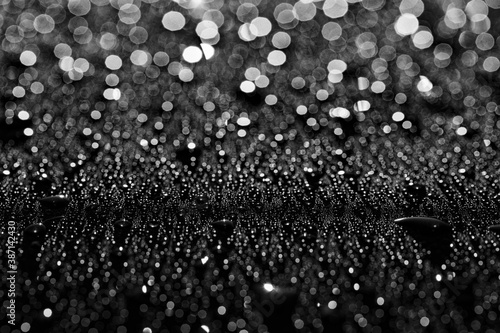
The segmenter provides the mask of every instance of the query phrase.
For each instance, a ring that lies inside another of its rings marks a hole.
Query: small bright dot
[[[464,127],[459,127],[456,131],[457,134],[461,136],[463,136],[467,133],[467,129]]]
[[[270,283],[265,283],[263,286],[266,291],[270,292],[274,290],[274,286]]]
[[[150,55],[146,52],[142,50],[136,50],[132,52],[130,56],[130,60],[134,65],[141,66],[146,66],[149,62],[150,64]]]
[[[398,34],[402,36],[405,36],[410,35],[414,33],[418,30],[419,24],[418,18],[414,15],[409,13],[405,13],[399,17],[395,25],[395,29]]]
[[[119,56],[115,55],[110,55],[106,58],[105,63],[106,67],[109,69],[113,70],[117,70],[121,68],[122,66],[122,60]]]
[[[203,53],[201,49],[195,46],[190,46],[186,48],[185,48],[182,55],[185,61],[189,62],[190,63],[195,63],[199,62],[202,58],[203,57]]]
[[[264,17],[257,17],[251,21],[249,29],[252,34],[258,37],[262,37],[266,36],[271,32],[272,28],[272,25],[270,20]]]
[[[21,98],[25,96],[26,94],[26,93],[25,89],[21,86],[17,86],[12,89],[12,94],[17,98]]]
[[[403,122],[402,127],[405,129],[409,129],[413,126],[412,125],[411,121],[407,120]]]
[[[28,112],[23,110],[21,111],[20,111],[18,115],[19,119],[24,120],[28,120],[30,116]]]
[[[299,105],[296,109],[297,114],[301,115],[305,115],[307,112],[307,107],[303,105]]]
[[[20,61],[23,65],[27,66],[31,66],[35,64],[37,60],[37,57],[34,52],[27,50],[25,51],[23,51],[20,56]]]
[[[392,119],[395,121],[400,121],[404,120],[405,116],[403,112],[399,111],[395,112],[392,116]]]
[[[93,110],[90,115],[92,119],[97,120],[101,118],[101,112],[97,110]]]
[[[417,86],[417,89],[421,92],[426,93],[424,92],[429,92],[433,87],[433,85],[428,78],[424,76],[420,76],[420,80]]]
[[[175,11],[170,11],[164,15],[162,19],[162,23],[165,29],[172,31],[177,31],[182,29],[185,25],[186,21],[184,16],[182,13]]]
[[[267,95],[265,99],[266,104],[271,105],[275,105],[277,102],[277,97],[275,95],[271,94],[269,95]]]
[[[239,119],[238,117],[237,124],[241,126],[246,126],[250,125],[251,122],[249,118],[245,117],[240,117]]]
[[[354,105],[354,109],[359,112],[364,112],[369,110],[371,106],[371,105],[368,101],[364,100],[360,100]]]
[[[68,56],[67,57],[63,57],[59,62],[59,65],[62,70],[67,71],[67,72],[72,70],[73,68],[74,60],[72,57]]]
[[[284,52],[282,51],[276,50],[271,52],[270,52],[267,59],[270,64],[274,66],[279,66],[285,63],[286,61],[286,56]]]
[[[246,93],[251,93],[255,91],[256,87],[254,83],[250,81],[246,80],[240,84],[240,90]]]
[[[46,308],[45,310],[44,308],[43,315],[48,318],[52,316],[52,310],[50,308]]]
[[[179,73],[179,78],[184,82],[189,82],[193,80],[194,76],[194,74],[192,70],[188,68],[183,68]]]
[[[200,45],[206,60],[208,60],[212,58],[215,54],[215,50],[213,46],[210,45],[205,43],[201,43]]]
[[[364,90],[368,88],[369,86],[369,80],[365,77],[359,77],[358,80],[358,89],[360,90]]]

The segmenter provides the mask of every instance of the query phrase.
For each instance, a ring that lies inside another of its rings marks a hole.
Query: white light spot
[[[428,326],[430,322],[429,318],[424,316],[424,318],[423,316],[420,320],[420,324],[424,327],[427,327]]]
[[[256,87],[254,83],[250,81],[246,80],[240,84],[240,90],[246,93],[252,93],[254,90],[255,92]]]
[[[420,76],[420,80],[417,86],[417,88],[420,92],[425,93],[430,91],[433,87],[433,85],[428,78],[424,76]]]
[[[19,119],[24,120],[28,120],[30,116],[28,112],[23,110],[21,111],[20,111],[18,115]]]
[[[199,62],[202,58],[203,57],[203,53],[201,49],[195,46],[190,46],[185,49],[184,50],[182,55],[185,61],[186,61],[190,63],[195,63]]]
[[[210,45],[205,43],[201,43],[200,45],[206,60],[212,59],[211,58],[214,56],[215,52],[215,48]]]
[[[109,69],[113,70],[117,70],[121,68],[122,66],[122,61],[120,57],[116,55],[110,55],[106,58],[105,63],[106,67]]]
[[[395,112],[392,116],[392,119],[395,121],[399,121],[397,122],[404,120],[405,116],[403,112],[399,111]]]
[[[20,56],[20,61],[23,65],[27,66],[31,66],[35,64],[37,60],[37,57],[34,52],[27,50],[28,51],[23,51]]]
[[[354,105],[354,109],[359,112],[364,112],[369,110],[371,106],[371,105],[368,101],[364,100],[360,100]]]
[[[237,124],[241,126],[246,126],[250,125],[251,122],[249,118],[245,117],[240,117],[239,119],[238,117]]]
[[[177,31],[182,29],[185,25],[186,21],[184,15],[179,12],[175,11],[170,11],[164,15],[162,19],[162,23],[165,29],[172,31]]]
[[[265,283],[263,286],[266,291],[270,292],[274,290],[274,286],[270,283]]]
[[[405,13],[399,17],[395,25],[395,29],[398,34],[402,36],[405,36],[410,35],[418,31],[419,23],[418,18],[414,15],[409,13]]]
[[[286,61],[286,56],[284,52],[279,50],[275,50],[271,52],[270,52],[267,59],[270,64],[274,66],[279,66],[285,63]]]

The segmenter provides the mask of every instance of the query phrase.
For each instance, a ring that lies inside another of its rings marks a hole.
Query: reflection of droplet
[[[45,236],[47,229],[43,224],[33,224],[29,226],[24,230],[24,235],[26,236],[30,236],[41,237]]]
[[[267,59],[270,64],[274,66],[279,66],[285,63],[287,58],[284,52],[277,50],[270,52]]]
[[[395,223],[402,226],[413,227],[425,228],[429,229],[450,228],[449,224],[442,221],[438,219],[429,217],[407,217],[394,220]]]
[[[500,235],[500,225],[492,225],[487,228],[490,230],[490,231]]]
[[[27,50],[28,51],[23,51],[20,56],[20,60],[23,65],[28,66],[33,66],[36,62],[37,61],[37,57],[35,53],[31,51]]]
[[[354,105],[354,109],[359,112],[364,112],[369,110],[371,106],[370,102],[369,102],[365,100],[360,100]]]
[[[410,35],[414,33],[418,30],[419,22],[417,18],[412,14],[406,13],[402,15],[401,15],[396,22],[395,29],[398,34],[402,36],[405,36]]]

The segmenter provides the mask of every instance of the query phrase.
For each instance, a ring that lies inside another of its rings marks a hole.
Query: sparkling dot
[[[241,83],[240,86],[241,91],[242,91],[246,93],[251,93],[255,91],[256,87],[254,83],[250,81],[246,80]]]
[[[270,283],[265,283],[263,286],[266,291],[270,292],[274,290],[274,286]]]
[[[286,56],[284,52],[277,50],[270,52],[267,59],[270,64],[274,66],[279,66],[285,63],[286,61]]]
[[[201,49],[195,46],[190,46],[186,48],[185,48],[182,55],[185,61],[189,62],[190,63],[195,63],[199,62],[202,58],[203,57],[203,53]]]
[[[420,324],[424,327],[427,327],[428,326],[430,322],[429,318],[428,318],[424,316],[424,318],[423,316],[420,320]]]
[[[121,68],[122,66],[122,60],[119,56],[115,55],[110,55],[105,59],[105,63],[106,67],[112,70],[117,70]]]
[[[250,24],[250,32],[254,35],[258,37],[261,37],[266,36],[271,32],[272,26],[271,22],[267,18],[263,17],[258,17],[254,19],[253,19]]]
[[[37,57],[34,52],[27,50],[25,51],[23,51],[20,56],[20,61],[23,65],[27,66],[31,66],[35,64],[37,60]]]
[[[414,33],[418,30],[419,22],[416,16],[412,14],[406,13],[402,15],[401,15],[396,22],[395,29],[398,34],[402,36],[405,36],[410,35]]]
[[[24,120],[28,120],[30,116],[28,112],[23,110],[21,111],[20,111],[18,115],[19,119]]]

